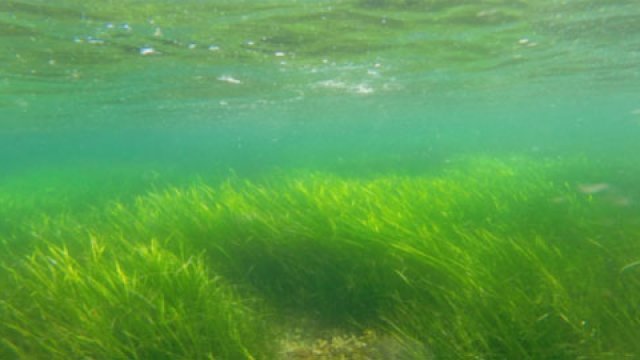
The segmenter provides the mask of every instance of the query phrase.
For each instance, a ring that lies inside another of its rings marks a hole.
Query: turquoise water
[[[530,174],[522,168],[555,165],[547,181],[587,202],[590,216],[577,210],[566,217],[535,208],[536,217],[513,225],[536,229],[553,223],[543,234],[556,234],[584,227],[584,239],[612,245],[610,265],[598,281],[637,269],[640,189],[640,11],[637,1],[535,0],[336,0],[156,1],[4,0],[0,5],[0,183],[0,238],[7,244],[37,243],[36,221],[75,216],[88,234],[105,230],[86,211],[98,213],[119,201],[127,204],[156,191],[201,181],[214,187],[230,178],[256,180],[290,174],[322,174],[366,181],[407,181],[421,176],[446,177],[450,168],[467,167],[470,182],[485,162],[487,173],[498,167],[493,162],[513,165],[513,173]],[[609,349],[605,346],[558,357],[587,356],[639,356],[630,340],[622,338]],[[602,321],[601,333],[626,333],[640,318],[623,303],[608,314],[620,312],[621,323]],[[536,352],[501,352],[500,347],[483,343],[490,351],[474,353],[487,358],[526,353],[537,359]],[[623,290],[610,298],[637,298],[640,288],[636,282]],[[548,201],[565,204],[573,197],[543,191]],[[517,175],[523,186],[538,175]],[[0,329],[4,344],[14,343],[8,332]],[[401,325],[405,334],[425,328]],[[565,338],[552,344],[580,342]],[[21,352],[5,350],[19,359]],[[510,215],[500,221],[509,225]],[[231,282],[239,280],[229,271]]]
[[[166,161],[175,165],[187,158],[203,164],[217,158],[227,166],[243,167],[243,162],[264,162],[272,166],[366,158],[443,155],[464,152],[508,152],[556,155],[583,153],[615,158],[636,153],[639,127],[638,80],[639,9],[633,1],[545,1],[541,2],[511,1],[256,1],[158,1],[146,5],[132,1],[80,2],[5,1],[0,7],[3,52],[0,87],[4,162],[22,166],[41,161],[137,159]]]

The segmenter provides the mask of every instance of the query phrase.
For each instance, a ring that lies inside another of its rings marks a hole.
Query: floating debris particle
[[[157,52],[154,48],[150,47],[143,47],[139,49],[140,56],[141,55],[145,56],[148,55],[152,55],[157,54]]]
[[[218,77],[218,80],[232,84],[241,84],[241,82],[240,80],[228,75],[225,75]]]
[[[579,184],[578,186],[578,190],[583,193],[586,194],[594,194],[603,192],[609,189],[610,185],[606,183],[591,183],[589,184]]]

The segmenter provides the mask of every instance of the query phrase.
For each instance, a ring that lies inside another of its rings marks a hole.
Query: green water
[[[172,328],[175,344],[121,334],[151,334],[157,327],[107,325],[74,335],[73,310],[48,313],[40,302],[58,301],[54,291],[30,302],[25,294],[39,289],[38,257],[76,266],[90,278],[92,266],[116,269],[98,259],[86,260],[95,247],[94,237],[107,244],[129,237],[112,252],[153,254],[136,260],[122,255],[124,269],[145,278],[145,267],[134,262],[162,263],[161,268],[187,269],[194,255],[209,270],[169,281],[204,284],[220,275],[232,298],[250,298],[266,304],[236,316],[267,318],[265,327],[278,334],[289,331],[271,328],[283,318],[304,318],[312,323],[306,335],[313,341],[317,327],[357,333],[372,328],[380,335],[405,339],[405,353],[387,349],[363,358],[595,358],[637,358],[640,351],[633,341],[640,323],[635,301],[639,299],[640,221],[640,8],[636,1],[552,0],[455,0],[292,0],[80,1],[4,0],[0,5],[0,235],[3,245],[1,286],[16,288],[15,293],[0,296],[0,319],[10,325],[0,328],[0,358],[67,358],[271,358],[284,352],[262,344],[258,331],[238,330],[219,343],[245,343],[240,352],[193,340],[192,327]],[[95,300],[96,290],[68,291],[72,309],[115,300]],[[137,290],[148,299],[174,294],[165,279]],[[194,305],[202,312],[232,311],[203,300]],[[68,324],[46,334],[35,331],[47,321]],[[88,338],[105,351],[92,353],[81,345]],[[157,252],[144,250],[151,239],[166,246]],[[506,260],[522,256],[530,267]],[[512,292],[509,283],[506,273],[516,273]],[[62,244],[76,251],[64,258]],[[42,337],[64,339],[49,344]]]

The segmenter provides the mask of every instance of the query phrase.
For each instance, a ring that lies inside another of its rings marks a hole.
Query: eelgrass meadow
[[[163,187],[125,200],[106,203],[81,213],[39,214],[34,208],[3,238],[2,358],[224,358],[279,358],[278,337],[309,321],[315,328],[342,329],[356,333],[372,330],[395,338],[391,350],[397,358],[604,358],[632,357],[636,354],[640,325],[636,304],[640,301],[639,248],[640,225],[636,209],[621,206],[605,194],[584,194],[575,184],[564,182],[564,168],[587,165],[582,161],[477,158],[464,158],[436,174],[394,175],[359,178],[319,172],[281,172],[249,181],[235,175],[210,183],[202,178],[189,185]],[[12,201],[31,207],[30,194],[17,194],[3,198],[3,205]],[[74,207],[59,200],[59,207]]]
[[[640,357],[640,134],[639,72],[640,8],[634,1],[544,1],[346,0],[298,1],[272,0],[153,1],[5,0],[0,8],[0,360],[214,359],[223,360],[636,359]]]

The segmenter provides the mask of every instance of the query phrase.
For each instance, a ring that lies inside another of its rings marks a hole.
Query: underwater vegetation
[[[640,335],[640,255],[638,209],[632,202],[615,202],[605,193],[581,191],[585,187],[567,177],[564,169],[590,165],[585,162],[562,159],[495,158],[478,156],[456,160],[443,169],[426,174],[358,177],[307,171],[282,171],[250,179],[232,175],[221,181],[198,180],[188,185],[162,187],[129,198],[100,203],[89,211],[61,203],[57,214],[43,214],[26,193],[2,194],[0,208],[17,203],[31,204],[17,212],[21,226],[3,226],[0,283],[0,358],[219,359],[417,359],[434,358],[524,359],[631,358],[640,354],[636,340]]]
[[[255,353],[265,354],[272,346],[265,335],[263,321],[217,277],[209,272],[201,255],[194,255],[184,258],[166,250],[154,239],[146,243],[132,244],[111,239],[108,244],[93,236],[85,249],[77,253],[63,245],[45,244],[21,262],[6,270],[11,278],[11,286],[6,287],[2,307],[3,357],[66,359],[80,358],[129,359],[221,358],[228,359],[252,358]]]

